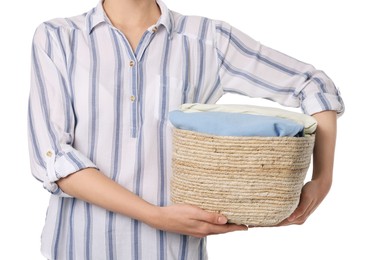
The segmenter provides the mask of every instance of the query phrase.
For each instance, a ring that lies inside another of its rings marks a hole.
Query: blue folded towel
[[[174,126],[179,129],[188,130],[209,134],[223,136],[268,136],[272,137],[277,136],[297,136],[295,137],[303,136],[304,126],[291,120],[270,116],[256,115],[236,113],[218,112],[204,112],[186,113],[179,110],[174,110],[169,113],[169,119]]]

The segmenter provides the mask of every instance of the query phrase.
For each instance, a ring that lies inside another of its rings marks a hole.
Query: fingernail
[[[292,215],[286,219],[290,222],[291,222],[296,218],[294,217],[296,216]]]
[[[228,219],[223,216],[219,216],[218,219],[218,223],[221,224],[226,224],[228,220],[226,220]]]

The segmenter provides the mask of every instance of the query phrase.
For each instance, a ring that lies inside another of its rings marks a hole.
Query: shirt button
[[[130,95],[130,99],[133,103],[136,99],[136,98],[133,94],[131,97]]]
[[[46,156],[48,157],[52,157],[53,153],[51,151],[47,151]]]
[[[152,30],[153,33],[156,33],[158,28],[155,26]]]
[[[134,61],[132,59],[129,63],[129,66],[132,67],[134,66]]]

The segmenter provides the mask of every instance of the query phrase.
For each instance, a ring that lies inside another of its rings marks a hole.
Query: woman
[[[49,259],[206,259],[205,236],[246,229],[248,227],[229,224],[223,215],[206,212],[190,205],[170,205],[169,194],[170,164],[170,133],[167,118],[168,112],[183,103],[215,103],[224,93],[233,92],[253,97],[267,98],[286,106],[299,107],[316,118],[318,126],[314,155],[312,180],[304,186],[298,208],[281,225],[302,224],[322,201],[331,187],[337,114],[342,114],[344,107],[338,91],[326,75],[311,66],[262,45],[226,23],[201,17],[184,16],[169,10],[161,1],[149,0],[104,0],[86,14],[66,19],[54,19],[39,25],[34,36],[32,58],[32,77],[29,108],[29,136],[32,173],[52,193],[42,238],[42,254]]]

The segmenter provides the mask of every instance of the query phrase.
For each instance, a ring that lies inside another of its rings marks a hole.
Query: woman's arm
[[[318,126],[316,132],[316,137],[313,158],[313,172],[311,181],[305,184],[302,190],[300,202],[296,210],[286,219],[278,225],[303,224],[319,205],[327,195],[331,187],[332,183],[333,166],[337,127],[337,117],[335,111],[325,111],[313,115],[318,122]]]
[[[57,183],[64,192],[72,196],[77,198],[99,206],[111,211],[139,220],[155,228],[166,231],[200,237],[204,237],[211,234],[217,234],[246,229],[248,227],[229,224],[227,224],[227,219],[222,215],[215,213],[209,213],[196,207],[187,205],[175,205],[164,207],[160,207],[150,204],[93,168],[87,168],[59,180]]]

